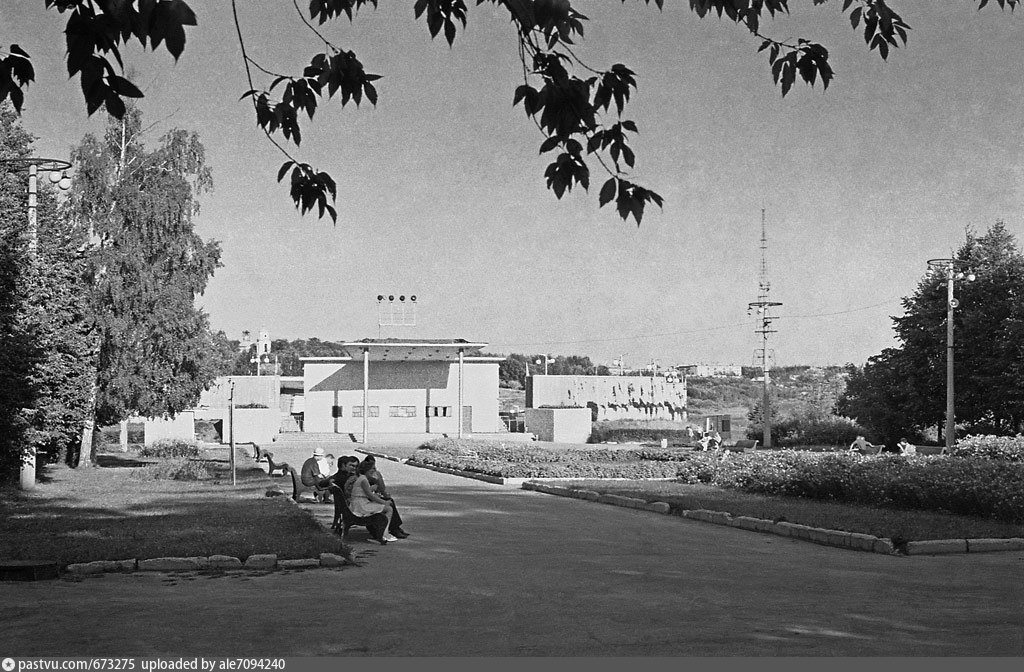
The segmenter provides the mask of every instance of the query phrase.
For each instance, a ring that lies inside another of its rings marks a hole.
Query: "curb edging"
[[[81,576],[110,573],[159,572],[202,571],[216,569],[239,570],[270,570],[320,568],[335,568],[351,563],[342,556],[329,553],[321,553],[318,558],[289,559],[280,559],[274,554],[255,554],[247,558],[244,562],[238,557],[219,555],[204,557],[172,557],[118,560],[114,561],[103,560],[84,563],[73,563],[66,566],[64,573]]]
[[[624,507],[650,511],[666,515],[677,515],[683,518],[733,527],[750,531],[767,533],[834,547],[891,555],[931,555],[961,553],[974,553],[1024,550],[1024,538],[984,539],[954,539],[913,541],[907,542],[905,551],[899,553],[891,540],[866,534],[819,528],[783,521],[775,521],[747,516],[734,516],[727,512],[704,510],[683,510],[673,514],[670,505],[664,502],[648,502],[642,499],[569,488],[526,481],[522,484],[521,489]]]

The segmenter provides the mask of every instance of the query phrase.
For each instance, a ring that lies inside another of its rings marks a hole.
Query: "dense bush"
[[[197,460],[184,457],[174,457],[145,467],[133,469],[131,474],[134,478],[146,480],[169,480],[190,481],[205,480],[211,478],[213,474],[213,466],[205,460]]]
[[[986,435],[966,436],[957,442],[953,451],[953,456],[995,460],[1005,460],[1013,462],[1024,462],[1024,436],[1018,435],[1014,437]]]
[[[608,462],[579,460],[561,462],[547,461],[529,461],[519,462],[448,455],[439,453],[431,455],[417,453],[411,460],[428,465],[507,478],[619,478],[630,479],[653,478],[675,478],[678,469],[674,463],[636,460]]]
[[[692,437],[688,437],[684,429],[666,429],[642,427],[603,427],[599,425],[594,427],[588,443],[596,443],[615,442],[619,443],[634,442],[654,442],[663,439],[678,443],[688,442],[692,443],[696,440]]]
[[[853,420],[844,417],[827,415],[799,414],[784,416],[773,421],[772,426],[773,445],[784,446],[816,445],[837,446],[848,446],[857,436],[866,434],[865,430]],[[758,414],[757,419],[749,424],[746,431],[746,439],[761,439],[763,435],[763,425]]]
[[[148,446],[144,446],[138,450],[138,456],[143,457],[170,458],[178,458],[185,457],[187,458],[198,457],[199,453],[199,448],[197,442],[178,439],[161,439]]]
[[[936,456],[932,457],[891,455],[865,456],[854,453],[819,453],[788,451],[759,451],[722,457],[711,453],[695,453],[679,464],[679,477],[685,483],[703,483],[755,493],[792,496],[878,506],[890,505],[905,508],[941,511],[992,518],[1009,522],[1024,522],[1024,464],[1002,461]]]
[[[652,449],[630,447],[580,446],[475,440],[441,439],[422,445],[413,457],[418,460],[430,463],[440,455],[469,458],[484,461],[492,461],[524,463],[599,462],[603,463],[622,462],[635,462],[643,460],[666,461],[682,458],[690,450]]]

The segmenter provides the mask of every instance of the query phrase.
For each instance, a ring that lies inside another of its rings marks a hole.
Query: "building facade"
[[[664,419],[682,422],[687,422],[687,391],[685,382],[650,376],[593,376],[571,375],[539,375],[527,377],[526,402],[527,408],[556,407],[591,407],[596,420],[637,419]]]
[[[304,418],[303,431],[313,433],[373,434],[378,433],[426,433],[456,436],[474,433],[493,433],[503,429],[498,414],[498,365],[504,358],[477,355],[486,344],[455,340],[364,339],[343,344],[348,354],[342,357],[303,357]]]

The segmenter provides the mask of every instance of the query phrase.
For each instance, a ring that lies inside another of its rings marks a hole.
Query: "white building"
[[[498,415],[498,365],[504,358],[477,355],[486,343],[471,343],[465,340],[366,339],[342,343],[348,354],[343,356],[303,357],[304,418],[303,431],[311,433],[348,433],[358,435],[381,433],[422,433],[460,435],[471,433],[493,433],[504,429]]]

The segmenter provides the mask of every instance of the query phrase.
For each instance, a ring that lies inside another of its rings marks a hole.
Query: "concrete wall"
[[[194,419],[194,414],[189,411],[177,413],[174,418],[133,418],[128,421],[132,423],[144,422],[144,444],[148,446],[162,439],[177,439],[191,441],[195,440]]]
[[[201,393],[197,408],[229,408],[230,380],[235,382],[234,402],[236,407],[249,404],[260,404],[273,409],[280,409],[280,393],[281,383],[280,376],[221,376],[216,379],[210,389]]]
[[[586,406],[589,402],[598,406],[597,420],[630,419],[662,419],[686,422],[687,393],[685,381],[669,381],[663,377],[621,376],[601,376],[540,375],[527,377],[527,408],[539,408],[543,406]]]
[[[282,419],[280,410],[276,408],[265,409],[261,408],[245,409],[235,408],[234,420],[235,443],[255,443],[259,445],[271,442],[280,432]],[[229,411],[226,407],[222,409],[197,409],[194,413],[195,419],[206,420],[222,420],[222,444],[229,444],[231,439],[230,432]]]
[[[563,443],[586,443],[590,436],[592,427],[590,408],[542,408],[536,409],[528,408],[525,412],[526,432],[535,434],[538,440]]]
[[[371,416],[366,420],[369,433],[458,433],[459,362],[404,362],[378,361],[369,363],[368,406],[377,408],[377,417]],[[363,362],[307,362],[304,366],[304,432],[363,433],[363,419],[360,414],[363,406]],[[491,362],[467,362],[463,365],[463,406],[467,408],[468,432],[492,433],[499,431],[498,402],[498,364]],[[411,417],[396,417],[391,415],[391,407],[411,407]],[[438,408],[440,414],[447,408],[448,415],[433,416],[433,408]],[[339,409],[340,415],[336,418],[335,407]]]

